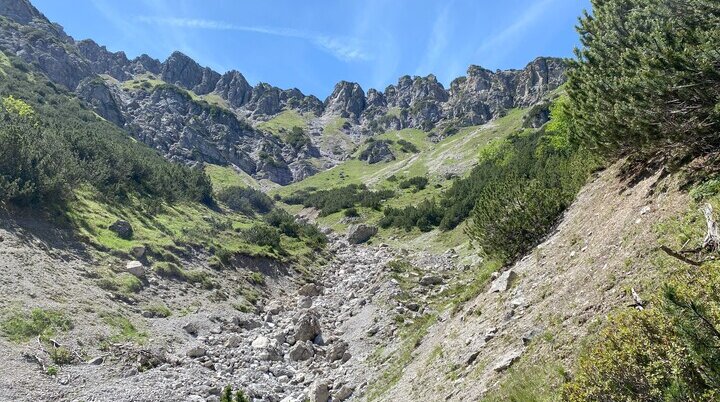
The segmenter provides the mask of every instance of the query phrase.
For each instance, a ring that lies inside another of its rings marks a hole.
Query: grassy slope
[[[263,130],[268,131],[276,135],[280,135],[281,133],[288,132],[294,127],[299,127],[305,130],[308,125],[308,121],[312,115],[310,114],[301,114],[294,110],[285,110],[267,121],[257,124],[257,127]]]
[[[412,129],[387,132],[375,138],[395,140],[392,147],[397,160],[369,165],[356,159],[352,159],[300,182],[272,190],[270,193],[285,196],[302,189],[315,188],[328,188],[363,183],[372,188],[390,188],[396,190],[396,197],[388,201],[387,205],[397,207],[416,204],[425,199],[438,197],[445,188],[451,185],[452,180],[446,178],[446,173],[455,173],[461,176],[469,172],[476,163],[480,150],[495,140],[503,138],[521,128],[525,110],[512,110],[504,117],[486,125],[465,127],[456,134],[434,144],[423,131]],[[453,231],[422,233],[416,230],[409,232],[393,228],[380,230],[378,240],[411,248],[418,247],[429,248],[437,251],[468,244],[462,225]],[[393,175],[401,179],[417,176],[427,176],[430,181],[426,189],[415,192],[410,189],[402,190],[397,188],[397,182],[388,182],[388,178]],[[343,213],[337,213],[318,219],[318,224],[330,227],[337,231],[345,231],[348,225],[343,223]],[[374,223],[382,216],[381,212],[365,208],[358,208],[364,221]],[[400,138],[413,143],[419,150],[417,154],[400,152],[397,142]],[[286,206],[289,211],[296,213],[302,209],[298,206]]]

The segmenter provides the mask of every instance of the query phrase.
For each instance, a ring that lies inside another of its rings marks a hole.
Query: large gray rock
[[[518,276],[516,272],[512,269],[508,269],[493,281],[490,290],[491,293],[500,292],[504,292],[510,289],[510,288]]]
[[[317,380],[311,385],[309,393],[308,398],[310,402],[327,402],[330,398],[328,383],[323,380]]]
[[[371,225],[361,224],[357,224],[359,225],[354,225],[349,228],[347,238],[349,243],[354,244],[360,244],[366,242],[373,236],[377,233],[378,229],[377,227]]]
[[[123,112],[121,108],[122,102],[116,98],[114,94],[104,81],[99,78],[89,78],[82,81],[78,86],[76,90],[78,97],[90,104],[97,114],[109,121],[120,127],[125,126],[125,120]]]
[[[108,229],[117,234],[121,238],[127,240],[131,239],[133,236],[133,229],[130,223],[126,221],[122,220],[118,220],[110,225]]]
[[[145,277],[146,271],[146,270],[142,263],[138,261],[131,261],[126,263],[126,271],[131,274],[139,278],[141,278]]]
[[[291,361],[305,361],[310,359],[314,356],[315,352],[311,342],[297,342],[290,350],[288,356]]]
[[[307,311],[302,314],[295,324],[294,329],[294,337],[299,342],[304,342],[310,340],[314,340],[317,336],[321,334],[321,329],[319,320],[315,312],[311,311]]]

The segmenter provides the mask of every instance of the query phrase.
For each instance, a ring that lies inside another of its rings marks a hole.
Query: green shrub
[[[266,246],[278,251],[281,249],[280,244],[281,239],[280,234],[277,229],[263,224],[254,224],[253,226],[242,231],[242,236],[247,242],[261,246]]]
[[[639,159],[646,159],[657,154],[676,158],[716,150],[720,143],[720,76],[718,72],[720,40],[717,27],[720,23],[720,5],[717,1],[697,0],[649,1],[645,0],[593,0],[592,15],[587,14],[581,19],[578,29],[583,47],[577,51],[578,59],[570,65],[568,90],[575,136],[615,155],[630,155]]]
[[[53,362],[57,365],[62,365],[72,363],[73,357],[70,351],[65,347],[61,346],[59,347],[53,347],[50,352],[50,357]]]
[[[233,396],[233,389],[229,384],[223,391],[220,398],[220,402],[250,402],[250,400],[245,394],[242,390],[237,390]]]
[[[320,216],[326,216],[348,208],[359,206],[370,208],[379,209],[384,201],[394,196],[394,192],[390,190],[383,190],[371,191],[364,185],[351,184],[347,186],[326,190],[319,190],[309,189],[301,190],[285,198],[285,202],[291,205],[296,205],[301,204],[307,207],[312,207],[320,210]]]
[[[357,209],[353,207],[349,208],[344,211],[344,216],[350,218],[359,217],[360,215]]]
[[[398,186],[402,189],[406,189],[411,187],[415,187],[415,191],[417,191],[425,189],[429,181],[426,177],[416,176],[400,182]]]
[[[300,127],[295,126],[286,137],[285,140],[289,145],[295,149],[299,149],[307,145],[311,144],[310,138],[305,134],[304,130]]]
[[[273,200],[261,191],[251,188],[245,188],[237,186],[230,186],[218,192],[217,199],[226,204],[232,210],[251,216],[257,212],[263,214],[270,212],[274,206]]]
[[[650,306],[641,311],[628,309],[612,315],[603,329],[580,357],[575,377],[565,386],[565,398],[570,401],[605,400],[645,400],[684,401],[717,400],[720,381],[720,295],[717,288],[720,283],[720,264],[709,263],[699,267],[684,267],[675,272],[672,279],[664,285],[663,293],[655,298]]]
[[[416,153],[420,152],[416,145],[406,140],[402,139],[401,139],[397,141],[397,144],[401,146],[401,151],[407,153]]]
[[[153,269],[156,274],[161,277],[165,278],[178,280],[183,281],[187,280],[185,272],[180,266],[172,262],[162,261],[154,264]]]

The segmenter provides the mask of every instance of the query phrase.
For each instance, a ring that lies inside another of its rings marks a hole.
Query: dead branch
[[[696,261],[689,258],[673,250],[666,246],[663,245],[659,248],[667,254],[681,261],[690,265],[696,266],[700,266],[702,265],[702,261]]]

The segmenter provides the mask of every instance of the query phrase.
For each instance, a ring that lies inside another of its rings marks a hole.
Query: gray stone
[[[518,277],[517,273],[513,270],[509,269],[498,276],[493,282],[490,289],[490,293],[503,292],[509,290],[514,282]]]
[[[317,315],[313,312],[307,311],[299,318],[294,327],[294,336],[297,341],[302,342],[315,339],[315,337],[321,334],[320,324]]]
[[[507,353],[503,356],[502,356],[492,369],[496,372],[501,372],[506,370],[512,366],[516,362],[519,360],[522,354],[522,350],[515,350]]]
[[[141,278],[145,277],[146,272],[145,268],[141,262],[137,261],[129,261],[126,265],[126,271],[131,274],[139,278]]]
[[[317,380],[311,385],[310,390],[308,397],[310,402],[328,402],[330,397],[328,383],[322,380]]]
[[[270,340],[267,337],[263,336],[259,336],[252,342],[251,346],[255,349],[263,349],[267,348],[270,344]]]
[[[288,356],[291,361],[304,361],[310,359],[314,356],[315,352],[310,342],[298,342],[295,346],[290,349]]]
[[[201,346],[195,346],[187,351],[186,355],[191,358],[197,358],[205,356],[207,352],[207,349]]]
[[[121,238],[127,240],[131,239],[133,235],[133,229],[130,223],[126,221],[122,220],[118,220],[111,225],[107,228],[117,234]]]
[[[308,296],[312,297],[321,295],[323,290],[324,289],[320,286],[310,283],[303,286],[298,290],[298,294],[302,296]]]
[[[374,226],[362,224],[354,225],[349,228],[347,238],[348,242],[352,244],[360,244],[366,242],[373,236],[378,232],[378,228]]]
[[[354,387],[348,384],[344,384],[338,391],[334,393],[333,397],[333,401],[341,402],[346,400],[351,396],[354,391]]]
[[[443,279],[441,277],[434,275],[425,275],[427,276],[423,276],[419,281],[419,284],[423,286],[427,286],[438,285],[443,283]]]
[[[142,258],[145,254],[146,250],[146,246],[136,246],[132,248],[130,253],[133,257],[138,258]]]

